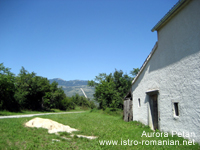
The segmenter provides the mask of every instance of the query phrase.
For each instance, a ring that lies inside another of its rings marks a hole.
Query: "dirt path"
[[[46,115],[59,114],[63,114],[76,113],[82,113],[86,111],[78,111],[76,112],[67,112],[53,113],[48,113],[34,114],[18,115],[4,116],[0,116],[0,119],[11,118],[17,118],[30,117],[37,116]]]

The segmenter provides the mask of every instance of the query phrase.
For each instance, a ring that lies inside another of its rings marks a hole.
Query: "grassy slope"
[[[117,116],[112,116],[100,113],[90,113],[88,110],[86,113],[74,114],[68,114],[45,116],[39,116],[42,118],[48,118],[63,124],[68,125],[72,127],[81,130],[73,133],[88,135],[94,135],[100,137],[95,140],[90,140],[82,138],[77,138],[75,137],[69,140],[65,140],[60,138],[60,136],[53,134],[48,134],[46,129],[28,128],[24,127],[24,123],[28,121],[33,118],[27,118],[5,119],[0,119],[0,134],[1,132],[0,141],[0,149],[48,149],[110,149],[120,149],[118,150],[125,149],[186,149],[200,149],[200,145],[182,146],[184,145],[174,146],[162,146],[138,145],[134,145],[130,146],[126,145],[116,145],[112,146],[110,145],[106,146],[104,145],[100,146],[99,140],[118,140],[120,144],[121,140],[136,140],[140,141],[145,140],[167,140],[168,138],[172,140],[179,140],[180,144],[183,139],[181,138],[170,137],[166,138],[161,138],[156,137],[152,138],[148,137],[141,137],[143,131],[152,132],[149,128],[137,122],[124,122],[121,117]],[[52,139],[60,139],[60,142],[52,142]],[[63,133],[62,136],[71,137],[67,134]]]

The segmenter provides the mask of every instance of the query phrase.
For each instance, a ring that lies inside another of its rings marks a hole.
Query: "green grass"
[[[140,142],[143,140],[147,141],[154,140],[178,140],[181,144],[184,139],[176,137],[144,137],[146,136],[141,137],[143,131],[153,133],[153,131],[149,129],[149,127],[137,122],[124,122],[121,115],[114,115],[116,116],[106,114],[100,111],[95,111],[91,112],[87,111],[83,113],[65,114],[59,114],[44,116],[39,116],[42,118],[47,118],[80,130],[80,131],[72,133],[75,134],[79,134],[91,136],[91,135],[98,136],[98,138],[94,140],[90,140],[83,138],[77,138],[77,136],[71,137],[69,133],[60,133],[60,135],[48,134],[47,129],[36,128],[32,128],[24,127],[24,123],[28,121],[35,117],[29,118],[22,118],[4,119],[0,119],[0,134],[1,132],[0,141],[0,149],[37,149],[41,150],[58,149],[81,149],[85,150],[89,149],[94,150],[105,149],[110,150],[133,149],[161,149],[179,149],[183,150],[194,149],[200,149],[200,147],[198,144],[187,146],[189,145],[176,145],[172,146],[168,145],[154,145],[156,146],[150,145],[141,144],[135,145],[125,145],[128,140],[136,140]],[[103,140],[118,140],[118,144],[124,143],[122,145],[100,145],[99,142]],[[61,142],[52,141],[52,139],[57,139]],[[68,138],[68,139],[61,138],[61,136]]]

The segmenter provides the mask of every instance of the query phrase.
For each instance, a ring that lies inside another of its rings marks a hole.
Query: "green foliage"
[[[15,85],[14,86],[15,82],[15,78],[14,74],[10,72],[10,68],[8,68],[4,67],[3,63],[1,63],[0,66],[0,109],[2,110],[6,109],[12,111],[17,111],[18,109],[18,104],[16,100],[14,99]]]
[[[60,110],[66,110],[75,109],[75,105],[76,106],[74,102],[73,103],[72,99],[73,98],[67,97],[62,100],[61,101],[59,107]]]
[[[94,86],[98,84],[94,82],[96,81],[90,80],[92,81],[88,81],[88,86]]]
[[[13,73],[11,73],[9,68],[4,67],[3,64],[0,64],[0,109],[3,110],[12,110],[19,111],[20,109],[25,110],[49,110],[52,108],[57,108],[62,107],[61,104],[63,104],[65,109],[74,109],[76,105],[72,103],[68,104],[66,96],[62,88],[57,88],[58,84],[57,82],[53,82],[50,84],[48,79],[40,76],[36,76],[35,72],[29,73],[23,66],[21,69],[19,74],[15,77]]]
[[[16,91],[15,96],[18,101],[19,102],[22,109],[39,110],[48,110],[52,108],[59,108],[62,103],[65,104],[63,101],[66,97],[63,90],[62,89],[57,87],[58,85],[58,83],[54,82],[50,84],[47,78],[39,77],[41,76],[36,76],[35,73],[29,73],[22,67],[16,81],[17,90]]]
[[[90,103],[90,107],[91,109],[95,109],[97,107],[94,102],[95,101],[89,101]]]
[[[58,88],[58,83],[54,81],[54,82],[50,83],[48,79],[40,76],[37,76],[35,72],[30,73],[23,67],[21,68],[20,73],[16,76],[12,73],[11,73],[9,68],[4,67],[3,64],[0,64],[0,109],[3,110],[17,111],[22,110],[40,110],[38,111],[49,110],[55,108],[63,110],[75,109],[75,106],[79,106],[83,109],[92,108],[92,109],[96,108],[95,102],[91,100],[77,94],[71,97],[67,97],[64,92],[62,88]],[[130,88],[132,78],[125,74],[121,71],[115,70],[115,72],[108,75],[104,73],[99,74],[99,76],[96,76],[95,80],[88,81],[88,86],[95,86],[95,92],[94,97],[97,102],[99,102],[99,107],[104,110],[107,108],[113,108],[123,109],[123,99],[127,92]],[[135,75],[139,70],[138,68],[134,68],[134,70],[130,74]]]
[[[131,84],[132,78],[130,77],[126,74],[124,74],[122,70],[118,71],[119,70],[114,70],[116,71],[112,74],[111,72],[108,76],[104,73],[102,73],[95,77],[95,83],[93,80],[88,82],[88,85],[91,86],[95,86],[95,92],[94,97],[97,102],[99,102],[99,108],[105,110],[107,107],[112,108],[116,108],[123,109],[123,99],[124,97],[127,93],[131,86]]]
[[[134,79],[135,77],[138,73],[140,69],[138,68],[133,68],[132,72],[131,70],[130,73],[133,77]]]
[[[90,109],[96,108],[96,106],[93,100],[92,102],[90,99],[83,97],[85,96],[80,96],[79,94],[75,94],[75,95],[71,97],[73,103],[77,105],[78,106],[82,107],[83,108],[92,108]]]

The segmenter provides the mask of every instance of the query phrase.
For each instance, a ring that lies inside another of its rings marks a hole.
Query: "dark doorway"
[[[157,98],[157,94],[153,94],[155,95],[149,95],[150,97],[150,102],[149,100],[150,104],[150,108],[152,117],[152,122],[154,130],[158,129],[158,107]]]

